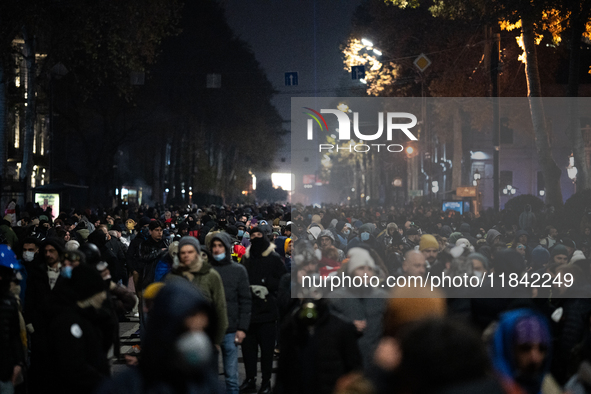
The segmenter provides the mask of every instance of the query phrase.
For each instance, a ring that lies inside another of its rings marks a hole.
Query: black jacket
[[[285,321],[281,331],[281,357],[279,361],[278,381],[282,388],[284,393],[295,393],[328,394],[333,393],[336,381],[342,376],[356,369],[361,369],[362,359],[357,343],[357,333],[353,325],[342,320],[330,313],[322,300],[317,306],[319,317],[314,326],[313,335],[308,331],[308,327],[299,319],[298,314],[299,308],[290,316]]]
[[[7,291],[0,293],[0,356],[0,381],[9,381],[12,376],[14,365],[24,365],[25,361],[25,357],[23,345],[20,338],[20,328],[18,310],[18,305],[16,299]]]
[[[47,366],[51,371],[54,378],[47,383],[55,385],[54,389],[58,389],[60,393],[91,393],[97,388],[101,381],[110,375],[110,368],[107,357],[108,345],[110,341],[108,329],[111,318],[107,312],[90,307],[83,309],[76,306],[63,312],[52,321],[49,332],[51,338],[48,358],[49,362]]]
[[[168,240],[163,238],[159,241],[155,241],[153,238],[149,237],[141,243],[139,247],[139,258],[137,261],[138,272],[143,272],[143,276],[141,282],[142,289],[144,289],[150,284],[154,282],[155,269],[158,262],[168,251],[167,251],[169,244]]]
[[[259,256],[254,256],[250,254],[251,247],[247,248],[244,256],[241,262],[245,267],[248,273],[250,286],[256,285],[265,286],[269,293],[264,300],[253,294],[252,297],[252,304],[251,323],[261,323],[275,321],[278,319],[278,314],[276,298],[280,280],[282,276],[286,271],[285,267],[279,255],[274,252],[275,244],[270,244],[264,252]]]
[[[247,331],[250,323],[252,302],[247,270],[240,264],[231,261],[231,243],[228,235],[222,232],[212,237],[211,242],[217,239],[221,241],[224,245],[226,250],[226,254],[224,259],[220,261],[213,259],[210,260],[212,266],[220,275],[222,279],[226,301],[228,321],[228,328],[226,333],[232,333],[238,330]]]

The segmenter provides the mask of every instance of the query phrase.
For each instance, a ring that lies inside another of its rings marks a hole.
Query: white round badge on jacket
[[[71,334],[76,338],[80,339],[83,333],[81,327],[77,324],[76,323],[72,325],[70,329]]]

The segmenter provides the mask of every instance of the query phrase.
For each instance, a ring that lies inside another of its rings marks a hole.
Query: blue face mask
[[[221,261],[221,260],[225,259],[226,254],[224,253],[226,252],[219,254],[214,256],[214,259],[217,261]]]
[[[238,230],[238,237],[243,237],[244,233],[244,230]]]
[[[366,232],[362,232],[364,233],[361,233],[360,237],[362,241],[366,241],[370,239],[369,238],[370,234]]]
[[[61,270],[61,275],[66,278],[71,279],[72,272],[73,268],[72,266],[64,266]]]

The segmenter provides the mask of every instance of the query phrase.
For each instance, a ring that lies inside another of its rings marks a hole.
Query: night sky
[[[262,67],[276,90],[280,92],[274,99],[274,104],[285,121],[290,121],[290,97],[335,96],[335,90],[344,79],[348,83],[350,76],[343,68],[343,63],[339,46],[343,44],[350,31],[352,14],[362,0],[297,0],[281,1],[259,0],[224,0],[228,23],[237,35],[250,45]],[[295,87],[285,86],[284,72],[298,71],[300,83]],[[286,139],[286,149],[279,156],[289,156],[289,135]],[[289,130],[289,123],[285,123],[284,127]]]

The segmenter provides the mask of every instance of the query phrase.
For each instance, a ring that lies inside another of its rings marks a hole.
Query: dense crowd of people
[[[220,393],[469,393],[591,393],[591,212],[584,214],[575,227],[565,227],[559,211],[533,212],[530,206],[517,213],[456,214],[427,206],[383,207],[299,206],[149,206],[61,211],[56,217],[33,203],[21,208],[12,203],[0,228],[0,393]],[[412,286],[384,286],[389,278],[441,276],[477,278],[483,284],[475,289],[441,285],[434,289]],[[141,344],[139,353],[121,354],[118,323],[138,307]],[[324,279],[334,277],[369,278],[377,285],[356,287],[341,285],[331,291],[309,278]],[[520,278],[501,292],[493,292],[495,277],[514,275]],[[535,273],[549,276],[549,286],[534,286],[521,278]],[[130,367],[112,377],[110,362],[114,358],[125,359]],[[239,382],[238,363],[240,347],[247,379]],[[223,362],[223,379],[218,378],[218,360]],[[571,277],[568,285],[556,278]]]

